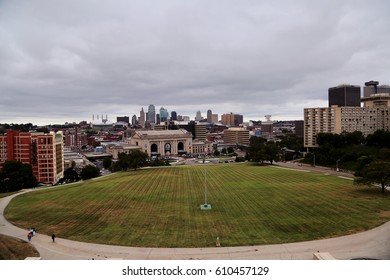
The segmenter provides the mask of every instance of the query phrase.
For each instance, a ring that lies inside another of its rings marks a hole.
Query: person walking
[[[28,241],[31,241],[32,235],[33,234],[29,232],[27,236],[28,237]]]
[[[51,237],[53,242],[55,242],[55,236],[56,238],[55,234],[51,234],[53,235]]]

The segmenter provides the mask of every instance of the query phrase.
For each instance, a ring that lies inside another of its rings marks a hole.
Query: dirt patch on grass
[[[39,257],[39,254],[33,246],[27,242],[22,240],[0,234],[0,260],[22,260],[26,258],[27,257]]]
[[[390,211],[381,211],[380,213],[380,217],[381,217],[385,218],[390,219]]]

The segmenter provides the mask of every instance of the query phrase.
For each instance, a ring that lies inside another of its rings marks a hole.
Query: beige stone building
[[[150,156],[166,156],[171,155],[192,154],[192,134],[184,129],[179,129],[177,130],[168,130],[156,131],[152,130],[142,131],[135,131],[132,137],[128,138],[126,142],[131,145],[140,147],[142,151],[146,152]]]
[[[224,130],[224,143],[234,145],[238,143],[242,145],[249,145],[250,143],[250,135],[248,130],[244,128],[230,128]]]
[[[381,130],[390,131],[390,94],[372,94],[371,96],[362,98],[365,107],[339,107],[335,106],[322,108],[304,108],[304,146],[308,148],[317,147],[316,138],[318,133],[332,133],[339,134],[343,132],[348,132],[361,131],[365,137],[366,136],[373,133],[377,130]]]
[[[213,151],[212,142],[208,141],[201,141],[195,140],[194,139],[192,148],[193,150],[193,154],[208,154],[212,152]]]
[[[142,150],[141,147],[127,144],[121,144],[113,145],[115,144],[111,144],[106,146],[106,153],[108,153],[112,155],[112,159],[117,160],[120,153],[124,153],[128,154],[130,151],[137,150]]]

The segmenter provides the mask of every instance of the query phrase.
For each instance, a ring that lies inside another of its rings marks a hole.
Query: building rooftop
[[[149,136],[163,136],[182,135],[190,133],[187,130],[183,129],[179,129],[177,130],[160,130],[156,131],[154,130],[136,131],[135,133],[140,136],[144,135]]]

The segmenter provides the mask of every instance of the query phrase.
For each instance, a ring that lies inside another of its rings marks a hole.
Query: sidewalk
[[[237,260],[243,259],[284,260],[294,259],[299,260],[308,260],[313,259],[313,254],[317,252],[328,252],[337,259],[369,258],[390,260],[390,221],[379,227],[365,232],[336,238],[284,244],[253,246],[233,247],[199,248],[145,248],[105,245],[79,242],[63,239],[57,237],[55,243],[53,243],[50,236],[40,234],[38,228],[38,233],[32,239],[31,244],[37,249],[44,260],[61,260],[112,259],[165,260],[206,259],[220,260],[224,259]],[[26,240],[28,229],[21,229],[9,223],[4,217],[4,210],[13,197],[22,194],[19,193],[0,199],[0,233],[6,235]],[[34,190],[27,190],[22,193],[32,191]],[[287,167],[293,167],[290,165],[283,165]]]

